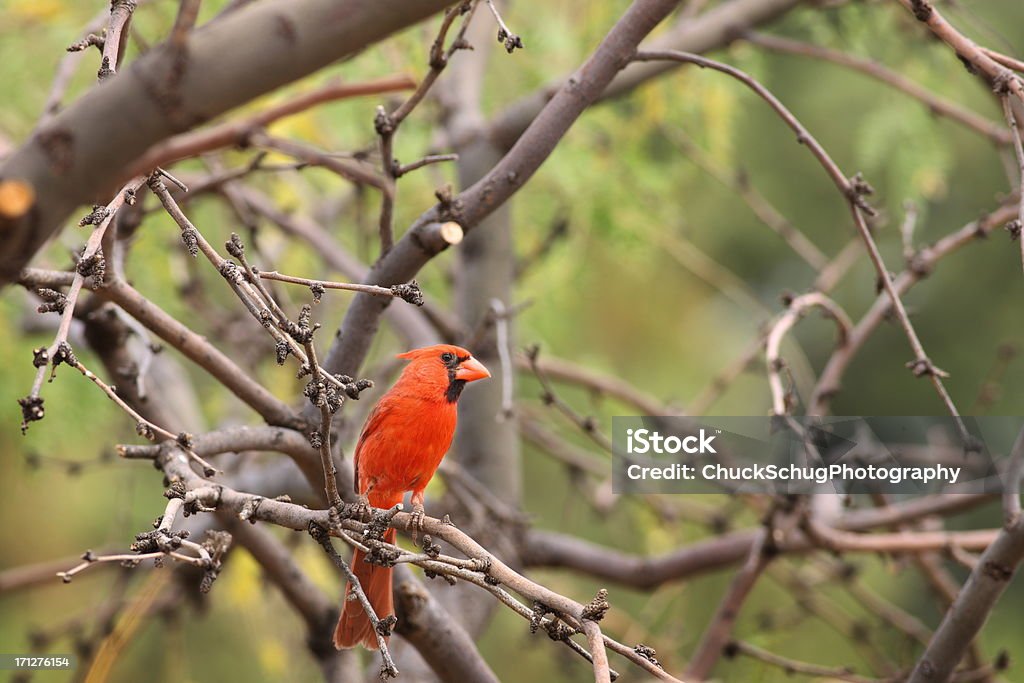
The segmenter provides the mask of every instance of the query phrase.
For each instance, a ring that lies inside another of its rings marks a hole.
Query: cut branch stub
[[[450,245],[458,245],[463,239],[464,235],[464,231],[462,227],[459,223],[453,221],[449,221],[442,224],[439,229],[439,234],[444,241]]]

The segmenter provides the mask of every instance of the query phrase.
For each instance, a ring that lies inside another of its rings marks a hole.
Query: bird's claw
[[[415,505],[406,526],[406,530],[411,530],[412,536],[414,543],[418,542],[418,534],[424,530],[425,510],[424,505]]]

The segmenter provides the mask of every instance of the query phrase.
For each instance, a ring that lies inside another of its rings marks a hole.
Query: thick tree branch
[[[434,256],[448,246],[439,238],[438,224],[451,218],[468,231],[520,189],[538,169],[582,112],[599,97],[612,79],[629,61],[638,44],[678,3],[671,0],[636,0],[586,62],[551,99],[508,153],[480,180],[457,196],[428,210],[393,248],[373,266],[365,283],[381,285],[408,281]],[[348,309],[337,338],[323,364],[328,371],[350,374],[360,367],[368,351],[387,302],[359,294]]]
[[[473,582],[492,593],[500,586],[540,605],[545,614],[552,614],[571,630],[565,637],[582,630],[584,621],[596,619],[592,606],[579,603],[525,577],[508,566],[469,536],[445,521],[424,517],[424,531],[456,548],[468,559],[448,558],[434,554],[411,554],[395,546],[388,546],[399,553],[399,561],[411,562],[436,573],[442,573]],[[263,498],[208,481],[190,469],[187,455],[172,442],[166,442],[156,462],[174,485],[183,487],[185,503],[231,515],[252,523],[263,521],[296,530],[308,530],[313,525],[330,530],[350,543],[357,543],[350,532],[366,531],[368,525],[353,520],[339,519],[331,510],[314,510],[281,500]],[[625,656],[638,666],[668,681],[677,681],[637,652],[603,635],[604,645]],[[388,524],[402,529],[413,518],[409,513],[390,514]]]
[[[10,282],[75,207],[110,192],[115,185],[127,177],[129,165],[155,144],[346,56],[353,55],[370,44],[443,8],[448,0],[310,0],[274,1],[251,4],[189,35],[182,49],[167,45],[153,49],[46,123],[30,140],[0,164],[0,178],[21,180],[33,188],[36,200],[31,209],[16,217],[0,216],[0,233],[5,237],[0,256],[0,283]]]
[[[759,532],[755,530],[738,531],[699,541],[661,555],[646,557],[626,553],[571,536],[543,530],[530,530],[523,540],[523,561],[526,566],[567,568],[598,578],[642,589],[649,589],[673,580],[695,576],[732,566],[748,557]],[[910,522],[934,515],[945,515],[972,508],[993,499],[994,494],[963,494],[959,495],[934,495],[883,508],[858,510],[847,513],[833,527],[849,532],[860,532],[904,522]],[[876,536],[863,536],[875,544],[872,550],[889,551],[897,546],[923,552],[947,547],[950,538],[934,536],[916,548],[913,540],[880,537]],[[787,553],[804,553],[817,546],[804,536],[795,536],[778,545],[778,550]]]
[[[958,594],[928,646],[908,679],[908,683],[934,683],[948,680],[979,632],[1024,558],[1024,515],[1007,515],[1003,529],[980,557],[977,565]],[[1015,441],[1010,457],[1013,464],[1007,486],[1006,499],[1012,496],[1018,500],[1015,504],[1005,506],[1019,511],[1020,463],[1024,456],[1024,429]]]

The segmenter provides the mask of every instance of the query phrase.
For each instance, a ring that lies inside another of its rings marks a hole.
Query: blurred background
[[[528,265],[515,287],[517,342],[622,379],[673,406],[685,407],[746,350],[781,307],[780,294],[808,290],[816,274],[711,171],[754,187],[826,255],[834,255],[855,236],[846,205],[806,149],[755,94],[721,74],[686,67],[584,114],[542,169],[511,202],[515,251]],[[132,423],[87,380],[64,367],[45,389],[47,418],[21,435],[18,403],[32,383],[31,350],[52,340],[55,314],[40,316],[26,292],[9,286],[0,302],[0,571],[99,549],[122,549],[163,510],[160,475],[145,463],[117,460],[114,444],[139,442]],[[876,189],[877,239],[893,271],[902,268],[900,229],[909,201],[919,213],[913,243],[924,246],[996,208],[1010,192],[1006,151],[875,80],[819,60],[773,53],[741,41],[713,56],[750,72],[787,104],[849,175],[860,170]],[[111,681],[315,680],[320,674],[305,650],[303,627],[248,554],[234,553],[207,600],[138,625],[109,675]],[[948,389],[964,413],[1018,415],[1024,410],[1024,363],[1016,355],[1024,336],[1020,249],[1002,229],[948,257],[904,298],[925,347],[937,365],[950,373]],[[992,94],[895,2],[841,2],[799,7],[763,30],[876,60],[997,123],[1003,117]],[[920,646],[888,632],[865,605],[836,585],[808,597],[826,617],[797,609],[782,575],[764,580],[737,623],[737,636],[773,651],[835,665],[861,666],[879,654],[901,665],[911,664]],[[65,49],[108,4],[103,0],[0,0],[0,135],[16,144],[31,134]],[[505,20],[525,40],[525,51],[492,53],[484,86],[484,111],[490,114],[577,66],[625,9],[626,1],[540,3],[522,0],[506,9]],[[603,513],[578,494],[564,465],[525,445],[523,507],[532,523],[640,554],[656,554],[716,533],[695,516],[668,525],[638,501],[621,501]],[[68,586],[55,580],[34,589],[0,593],[0,651],[68,652],[97,643],[95,616],[122,594],[145,595],[160,571],[88,571]],[[614,607],[603,626],[624,642],[649,644],[669,671],[680,671],[732,574],[716,573],[642,592],[608,584]],[[194,278],[216,284],[218,274],[190,260],[167,216],[157,216],[139,231],[127,272],[136,288],[204,334],[241,309],[225,288],[211,284],[207,313],[198,316],[181,294]],[[885,322],[857,356],[832,407],[835,414],[942,414],[935,391],[903,366],[913,356],[899,327]],[[501,610],[480,640],[484,656],[502,680],[591,680],[591,670]],[[400,73],[422,76],[437,17],[250,106],[253,110],[337,76],[354,81]],[[352,150],[374,145],[373,115],[380,95],[322,106],[274,124],[273,132],[329,149]],[[964,32],[1013,56],[1024,55],[1024,5],[1013,0],[937,2]],[[942,614],[923,581],[898,558],[849,557],[868,587],[934,627]],[[261,175],[252,180],[286,210],[313,213],[351,190],[334,175],[315,169]],[[783,350],[804,399],[833,347],[834,325],[813,315],[798,327]],[[327,227],[366,263],[375,256],[376,195],[353,196]],[[758,359],[705,410],[716,415],[765,415],[771,409],[764,364]],[[403,178],[395,225],[402,229],[434,202],[433,189],[456,178],[444,165]],[[989,656],[1024,639],[1019,581],[999,605],[981,637]],[[127,60],[164,38],[177,3],[156,1],[137,9]],[[876,298],[876,275],[862,255],[833,296],[857,320]],[[247,422],[254,418],[187,363],[209,424]],[[430,100],[402,127],[397,156],[416,159],[432,145],[436,107]],[[275,367],[269,339],[252,362],[258,377],[280,397],[294,404],[302,395],[293,368]],[[306,275],[317,255],[270,229],[259,238],[282,272]],[[332,595],[340,595],[341,583],[313,543],[284,533],[306,571]],[[220,203],[198,200],[188,213],[214,244],[240,228]],[[562,388],[560,395],[608,431],[611,416],[635,411],[581,389]],[[430,301],[449,304],[454,256],[448,252],[431,262],[418,278]],[[716,675],[727,681],[789,681],[786,673],[740,657],[720,664]],[[86,234],[71,224],[36,262],[44,267],[65,268]],[[604,585],[561,571],[532,573],[549,587],[584,600]],[[754,517],[710,496],[691,500],[699,510],[726,510],[720,527],[751,525]],[[952,527],[997,526],[999,509],[988,505],[953,521]],[[330,328],[342,317],[349,297],[327,295],[315,314]],[[399,344],[387,328],[378,336],[370,368],[380,370]],[[74,76],[67,102],[94,83],[93,53]],[[537,382],[523,373],[516,398],[542,412]],[[585,436],[561,424],[562,438],[593,451]],[[214,15],[225,2],[206,0],[199,21]],[[34,680],[70,680],[69,674],[39,673]],[[305,293],[283,290],[297,308]],[[1019,668],[1003,680],[1024,680]],[[82,351],[87,366],[101,365]]]

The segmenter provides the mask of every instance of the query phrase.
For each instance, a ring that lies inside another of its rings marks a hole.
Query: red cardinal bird
[[[457,414],[456,404],[466,383],[490,377],[488,370],[465,349],[450,345],[436,345],[399,354],[398,358],[410,360],[396,384],[383,396],[368,417],[359,438],[354,457],[356,492],[373,507],[386,509],[402,502],[405,492],[412,491],[413,515],[420,519],[423,514],[424,491],[450,446],[456,428]],[[381,619],[393,614],[392,569],[364,562],[364,553],[357,549],[353,555],[351,566],[376,614]],[[370,649],[377,649],[378,645],[372,624],[347,584],[342,613],[334,633],[334,643],[337,648],[349,648],[361,644]],[[392,527],[383,535],[384,542],[395,543],[396,531]]]

